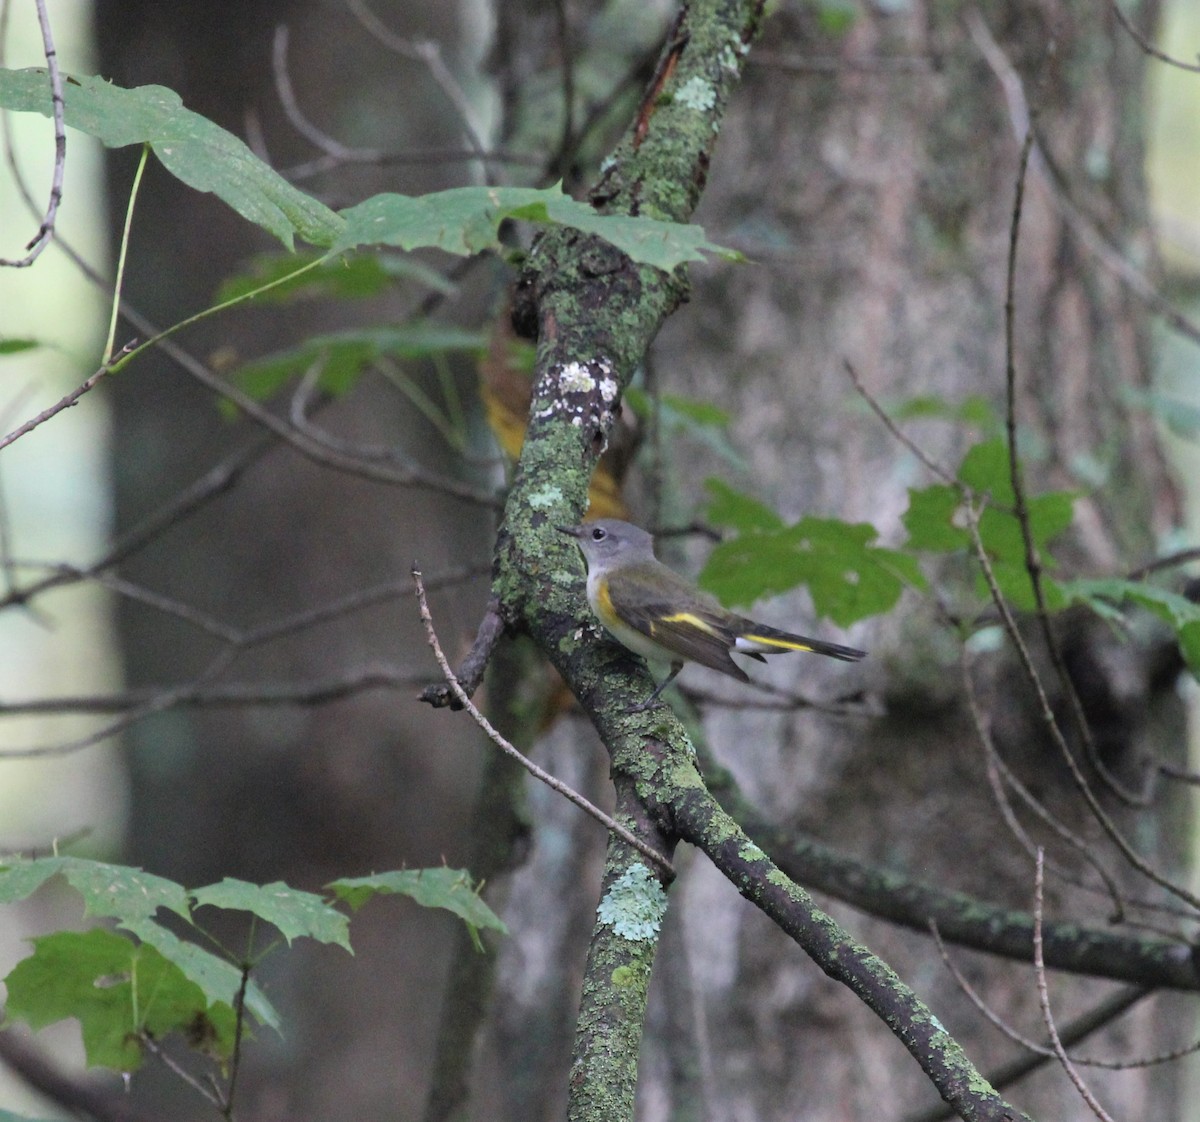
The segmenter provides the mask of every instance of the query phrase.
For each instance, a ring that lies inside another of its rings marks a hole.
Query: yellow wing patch
[[[723,638],[722,633],[706,620],[690,612],[681,612],[670,615],[663,616],[651,623],[652,630],[656,630],[658,625],[680,624],[692,627],[706,634]]]

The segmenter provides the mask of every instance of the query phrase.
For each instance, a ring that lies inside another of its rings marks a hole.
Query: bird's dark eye
[[[592,541],[599,542],[603,540],[607,537],[607,531],[600,527],[597,527],[592,530],[591,535]]]

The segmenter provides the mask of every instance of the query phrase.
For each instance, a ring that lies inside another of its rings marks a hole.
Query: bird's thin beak
[[[581,536],[584,530],[583,526],[556,526],[555,529],[564,534],[577,538]]]

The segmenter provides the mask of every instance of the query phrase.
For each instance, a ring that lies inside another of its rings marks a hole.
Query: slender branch
[[[165,1050],[161,1047],[155,1039],[143,1030],[137,1037],[143,1047],[179,1079],[198,1093],[225,1116],[228,1104],[219,1092],[189,1072]]]
[[[1010,229],[1004,310],[1005,328],[1005,420],[1009,459],[1009,477],[1013,495],[1013,513],[1021,533],[1024,551],[1024,565],[1034,596],[1034,610],[1052,666],[1070,710],[1075,729],[1090,764],[1110,791],[1128,805],[1142,807],[1149,805],[1149,796],[1130,791],[1112,773],[1101,758],[1073,678],[1068,671],[1059,642],[1051,623],[1042,577],[1043,568],[1032,529],[1024,484],[1016,418],[1016,382],[1015,306],[1017,259],[1027,170],[1035,139],[1032,126],[1022,145],[1016,181]]]
[[[564,173],[568,170],[562,162],[566,156],[574,147],[575,77],[575,65],[572,47],[570,20],[566,0],[554,0],[554,11],[560,58],[563,124],[559,144],[554,163],[558,170]]]
[[[395,34],[368,8],[364,0],[343,0],[365,30],[384,46],[406,58],[422,62],[453,108],[469,148],[474,152],[488,181],[493,181],[487,153],[474,120],[474,113],[468,97],[443,60],[438,43],[431,41],[413,41]]]
[[[1034,963],[1039,1003],[1053,1050],[1067,1075],[1087,1105],[1101,1122],[1113,1122],[1111,1116],[1104,1110],[1080,1076],[1065,1049],[1056,1026],[1049,999],[1042,944],[1043,888],[1043,852],[1039,849],[1037,857],[1035,891]]]
[[[960,991],[993,1026],[1011,1041],[1030,1053],[1036,1062],[1055,1058],[1056,1054],[1051,1046],[1043,1045],[1019,1032],[992,1009],[964,975],[950,956],[948,948],[942,939],[935,922],[931,921],[930,928],[943,963],[951,974]],[[1095,1008],[1087,1011],[1068,1026],[1060,1030],[1060,1040],[1064,1046],[1069,1046],[1104,1027],[1138,1003],[1154,993],[1151,988],[1123,987]],[[1071,1057],[1077,1064],[1117,1069],[1134,1065]],[[1025,1069],[1025,1074],[1041,1064],[1035,1063]]]
[[[1146,563],[1130,571],[1127,575],[1127,579],[1133,581],[1140,581],[1157,572],[1191,563],[1200,560],[1200,548],[1193,547],[1176,551]]]
[[[459,684],[468,697],[472,697],[482,681],[493,650],[504,632],[505,625],[499,609],[499,598],[493,595],[490,599],[478,629],[475,640],[455,675]],[[447,684],[430,685],[419,694],[419,699],[435,708],[448,708],[458,711],[463,707],[452,687]]]
[[[377,149],[350,149],[316,127],[300,109],[291,80],[287,60],[289,29],[286,24],[280,24],[275,29],[272,48],[272,72],[277,95],[289,121],[298,133],[328,156],[339,163],[352,162],[378,162],[384,153]]]
[[[1017,653],[1027,679],[1034,688],[1043,722],[1066,765],[1076,788],[1083,797],[1090,811],[1107,836],[1130,865],[1148,879],[1194,908],[1200,910],[1200,897],[1164,876],[1136,852],[1101,805],[1081,771],[1059,726],[1028,649],[1005,598],[999,587],[980,534],[978,509],[972,501],[966,504],[967,524],[973,547],[993,600],[1000,613],[1004,628]]]
[[[1029,810],[1049,829],[1079,854],[1080,858],[1092,867],[1101,879],[1115,910],[1110,920],[1116,922],[1124,917],[1125,901],[1113,875],[1105,868],[1086,841],[1068,827],[1045,807],[1010,769],[995,746],[975,686],[964,648],[961,653],[960,666],[969,713],[978,740],[984,751],[986,774],[997,805],[1012,835],[1026,851],[1031,860],[1035,859],[1037,846],[1018,820],[1006,792],[1007,788],[1013,790]],[[1065,870],[1058,870],[1067,880],[1073,880]]]
[[[945,964],[968,999],[1001,1031],[1019,1043],[1026,1051],[1012,1060],[996,1067],[986,1078],[998,1090],[1012,1086],[1056,1058],[1052,1049],[1037,1044],[1014,1032],[989,1009],[950,958],[938,935],[935,925],[931,925]],[[1059,1031],[1064,1046],[1078,1043],[1111,1023],[1135,1005],[1153,993],[1149,988],[1124,987],[1073,1020]],[[901,1122],[943,1122],[955,1116],[953,1109],[945,1104],[940,1104],[934,1108],[905,1116]]]
[[[716,803],[696,774],[695,780],[679,776],[669,804],[658,804],[652,795],[649,808],[669,823],[680,838],[702,849],[739,892],[772,919],[829,977],[850,989],[880,1018],[915,1059],[943,1097],[969,1122],[1008,1122],[1025,1117],[986,1083],[953,1037],[885,962],[857,943],[833,919],[818,908],[805,890],[788,878]],[[673,761],[673,772],[678,773],[683,765]],[[648,741],[647,748],[653,752],[656,745]]]
[[[450,688],[458,700],[488,737],[498,748],[517,762],[534,777],[580,808],[660,868],[671,879],[675,875],[673,866],[664,856],[605,813],[572,788],[529,760],[493,727],[473,703],[456,677],[441,647],[428,606],[423,579],[419,569],[415,565],[412,570],[420,611],[429,644]]]
[[[1110,7],[1120,25],[1145,53],[1163,63],[1193,73],[1200,73],[1200,64],[1185,62],[1174,58],[1162,51],[1147,39],[1125,14],[1120,5],[1119,0],[1110,0]]]
[[[903,432],[883,408],[873,394],[866,389],[853,365],[847,360],[843,360],[844,367],[856,391],[892,436],[903,446],[934,476],[949,486],[960,487],[954,474],[937,463],[914,441]]]
[[[705,773],[714,775],[709,785],[727,813],[766,851],[793,880],[878,919],[927,935],[931,919],[949,943],[1017,961],[1030,962],[1033,920],[1028,912],[1011,910],[982,899],[863,862],[789,827],[785,829],[767,820],[760,810],[744,797],[729,774],[701,758]],[[1137,986],[1200,992],[1200,974],[1188,940],[1181,938],[1153,938],[1117,933],[1109,925],[1043,924],[1047,960],[1053,969],[1096,978],[1107,978]]]
[[[403,466],[374,462],[351,453],[328,447],[274,414],[266,407],[236,387],[218,377],[202,363],[167,339],[154,339],[153,344],[161,348],[197,381],[217,396],[230,402],[255,423],[274,434],[312,462],[369,480],[403,486],[420,487],[439,492],[482,506],[496,508],[501,502],[494,493],[439,474],[403,458],[388,456],[391,461],[401,460]]]
[[[412,581],[400,581],[359,591],[331,602],[268,623],[259,628],[242,631],[199,614],[187,606],[153,594],[146,594],[145,599],[155,601],[159,608],[195,624],[208,624],[205,629],[225,640],[226,644],[191,681],[170,687],[153,694],[146,702],[89,734],[74,740],[52,745],[0,750],[0,759],[47,758],[67,755],[97,745],[145,718],[173,708],[205,690],[250,649],[314,627],[376,604],[412,594]],[[429,579],[428,587],[444,587],[486,570],[468,567]]]
[[[131,353],[138,343],[134,340],[126,344],[118,354],[102,365],[78,387],[54,404],[0,439],[0,450],[2,450],[55,416],[78,403],[81,398],[90,391],[107,375],[112,371],[113,367]]]
[[[57,213],[62,200],[66,154],[65,109],[62,78],[45,0],[34,0],[41,32],[51,94],[55,152],[50,194],[45,213],[38,231],[24,248],[28,251],[25,257],[14,260],[0,258],[0,266],[22,268],[31,266],[54,237]]]
[[[66,569],[57,565],[54,572],[31,583],[11,588],[0,600],[0,609],[31,604],[36,597],[52,589],[86,580],[136,554],[174,525],[181,523],[212,500],[235,486],[246,470],[264,454],[276,445],[274,439],[266,434],[260,434],[255,440],[230,455],[210,469],[157,510],[118,538],[108,551],[87,566],[79,569]]]
[[[1031,166],[1044,181],[1064,220],[1081,245],[1115,276],[1122,285],[1154,312],[1162,317],[1173,330],[1200,345],[1200,325],[1168,302],[1145,275],[1131,264],[1104,236],[1068,196],[1052,172],[1042,145],[1036,144],[1031,155]],[[1014,132],[1019,143],[1030,130],[1031,117],[1020,76],[995,39],[977,11],[971,8],[965,18],[969,33],[1002,87]]]
[[[234,683],[193,690],[177,700],[174,707],[203,709],[288,706],[313,707],[333,703],[373,689],[398,690],[428,681],[426,673],[406,671],[382,663],[368,665],[332,678],[303,682],[291,680],[283,683],[257,682]],[[110,695],[50,697],[24,701],[0,701],[0,718],[34,715],[100,714],[124,713],[147,705],[163,692],[163,687],[150,687]]]

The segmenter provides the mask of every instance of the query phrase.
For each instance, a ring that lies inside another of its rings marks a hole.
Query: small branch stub
[[[670,881],[675,876],[674,868],[667,858],[601,810],[572,788],[528,759],[497,730],[489,722],[473,703],[454,674],[438,640],[429,608],[422,575],[418,567],[414,565],[412,572],[422,620],[430,646],[452,692],[460,703],[497,747],[516,761],[532,775],[579,807],[656,865]]]

